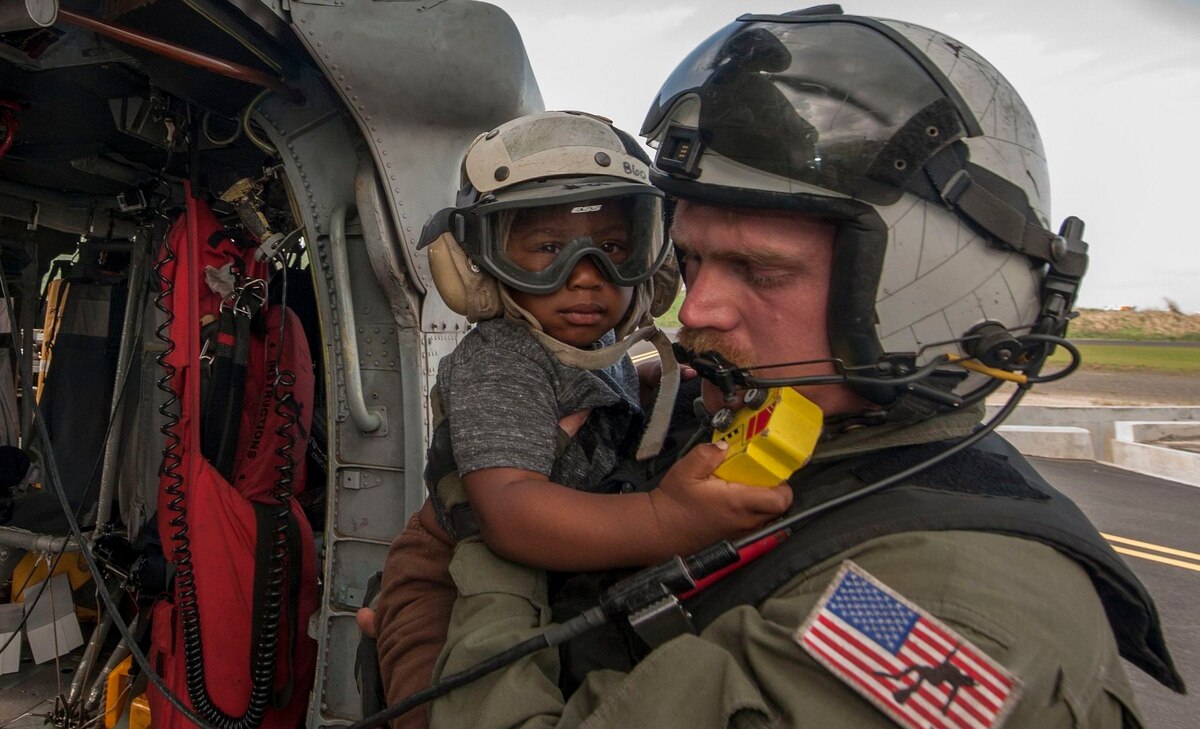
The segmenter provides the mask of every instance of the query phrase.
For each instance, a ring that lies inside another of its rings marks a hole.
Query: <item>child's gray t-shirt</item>
[[[437,384],[450,432],[451,448],[460,475],[486,468],[517,468],[546,475],[553,482],[582,491],[600,491],[607,476],[612,472],[622,452],[637,443],[641,427],[637,374],[628,355],[606,369],[590,371],[564,365],[532,337],[527,328],[503,317],[479,323],[439,365]],[[558,423],[561,418],[589,407],[593,412],[559,455],[558,451]],[[611,332],[600,343],[607,345],[615,341]]]

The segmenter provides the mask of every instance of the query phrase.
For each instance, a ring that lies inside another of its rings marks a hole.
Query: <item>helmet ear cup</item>
[[[503,310],[497,281],[471,261],[451,232],[444,232],[428,248],[429,264],[435,286],[448,307],[454,312],[464,316],[473,323],[499,316]]]

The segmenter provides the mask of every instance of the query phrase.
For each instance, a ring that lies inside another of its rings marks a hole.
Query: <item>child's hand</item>
[[[377,615],[375,609],[370,607],[362,607],[356,613],[356,622],[361,632],[367,637],[373,639],[377,639],[377,624],[376,626]]]
[[[718,541],[752,532],[782,514],[790,507],[793,496],[791,488],[785,485],[769,488],[755,487],[726,481],[711,475],[725,458],[729,446],[723,442],[716,444],[703,444],[696,447],[671,467],[658,488],[648,494],[664,539],[675,548],[675,554],[686,555]]]

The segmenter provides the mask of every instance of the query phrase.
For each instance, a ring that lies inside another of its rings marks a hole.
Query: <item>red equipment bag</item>
[[[219,240],[220,223],[203,202],[190,197],[187,213],[176,221],[167,237],[173,256],[165,253],[160,267],[168,292],[162,301],[173,316],[167,335],[175,346],[164,355],[171,386],[178,399],[178,421],[170,425],[160,484],[157,519],[165,553],[176,567],[173,588],[151,609],[151,663],[172,693],[211,723],[231,729],[292,729],[302,723],[315,672],[316,644],[307,634],[307,625],[318,606],[316,553],[312,532],[298,504],[277,481],[290,475],[294,484],[302,484],[306,440],[311,424],[314,377],[307,343],[298,318],[283,306],[266,307],[259,315],[264,321],[250,338],[236,460],[231,484],[200,453],[200,318],[220,314],[222,298],[205,284],[204,265],[219,268],[234,258],[246,278],[264,278],[268,269],[227,239]],[[151,686],[148,695],[154,729],[178,729],[195,726]],[[275,673],[268,687],[262,678],[258,698],[252,698],[255,654]],[[272,554],[283,572],[272,579]],[[278,621],[277,631],[263,628]]]

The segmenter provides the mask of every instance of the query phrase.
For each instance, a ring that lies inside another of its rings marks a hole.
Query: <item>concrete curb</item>
[[[1018,407],[1012,415],[1004,422],[1003,426],[1047,426],[1078,427],[1088,430],[1092,440],[1094,459],[1112,462],[1112,441],[1116,438],[1115,423],[1125,421],[1150,422],[1200,422],[1200,406],[1155,406],[1145,407],[1123,406],[1023,406]],[[989,405],[987,409],[989,418],[998,410],[999,406]]]
[[[1163,422],[1125,421],[1115,423],[1116,436],[1112,443],[1113,463],[1120,467],[1194,486],[1200,486],[1200,454],[1163,445],[1174,439],[1200,439],[1200,423],[1188,422]]]
[[[1021,406],[996,430],[1025,455],[1051,458],[1097,460],[1136,472],[1200,487],[1200,454],[1169,447],[1160,442],[1175,439],[1200,439],[1200,406],[1164,406],[1142,407],[1106,406],[1089,407],[1069,406]],[[996,409],[989,406],[989,417]]]
[[[1096,460],[1090,432],[1086,428],[1062,426],[1002,425],[997,428],[998,432],[1024,455],[1060,459],[1087,460]]]

